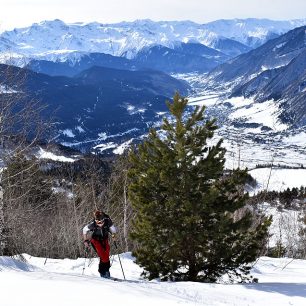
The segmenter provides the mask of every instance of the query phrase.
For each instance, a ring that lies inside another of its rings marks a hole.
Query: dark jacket
[[[88,224],[84,227],[83,232],[91,232],[92,236],[92,239],[99,240],[109,239],[108,238],[109,232],[113,233],[116,232],[115,228],[113,225],[113,223],[109,216],[107,214],[103,214],[103,218],[101,218],[101,220],[103,223],[103,224],[102,228],[96,224],[96,220],[93,220]]]

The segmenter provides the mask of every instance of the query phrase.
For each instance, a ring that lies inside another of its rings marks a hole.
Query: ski
[[[121,282],[125,280],[117,278],[114,277],[111,277],[109,278],[114,281],[118,281]]]
[[[113,277],[101,277],[101,279],[116,281],[121,282],[125,280]]]

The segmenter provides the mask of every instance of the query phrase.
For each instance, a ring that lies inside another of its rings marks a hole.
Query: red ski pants
[[[108,239],[103,239],[102,241],[94,239],[91,239],[91,243],[92,243],[97,253],[100,258],[100,261],[105,263],[109,262],[110,249],[110,245],[109,244]]]

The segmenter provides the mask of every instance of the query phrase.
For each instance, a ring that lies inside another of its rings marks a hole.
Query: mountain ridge
[[[143,48],[148,46],[161,45],[165,47],[172,48],[179,42],[183,43],[192,42],[196,42],[204,45],[208,47],[213,47],[217,45],[219,40],[230,39],[239,42],[247,47],[254,48],[254,43],[247,38],[257,38],[256,46],[265,42],[271,33],[278,35],[293,28],[297,25],[306,24],[306,19],[282,22],[269,20],[268,25],[266,20],[255,19],[256,22],[252,19],[242,21],[241,19],[215,21],[207,24],[200,24],[189,21],[160,21],[156,22],[149,20],[137,20],[133,22],[125,22],[110,24],[104,24],[96,22],[84,24],[85,23],[65,23],[58,19],[51,21],[45,21],[36,23],[31,26],[0,33],[0,41],[5,39],[13,44],[9,47],[7,43],[5,48],[13,54],[17,54],[32,58],[57,61],[55,60],[67,59],[71,53],[75,52],[104,53],[119,56],[124,56],[130,59],[134,57]],[[224,32],[224,21],[227,25],[228,31]],[[220,49],[220,51],[226,54],[226,49]],[[43,37],[48,37],[48,39],[43,39]]]

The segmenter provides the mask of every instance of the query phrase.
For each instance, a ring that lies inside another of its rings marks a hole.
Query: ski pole
[[[82,275],[84,275],[84,273],[86,266],[87,251],[86,247],[85,246],[84,252],[85,256],[84,260],[84,264],[83,268]]]
[[[126,280],[123,268],[119,254],[118,255],[118,256],[121,268],[123,274],[124,280]],[[115,248],[118,250],[117,244],[115,240],[114,242]]]
[[[111,262],[110,266],[112,266],[114,261],[115,256],[113,255],[110,256]]]

